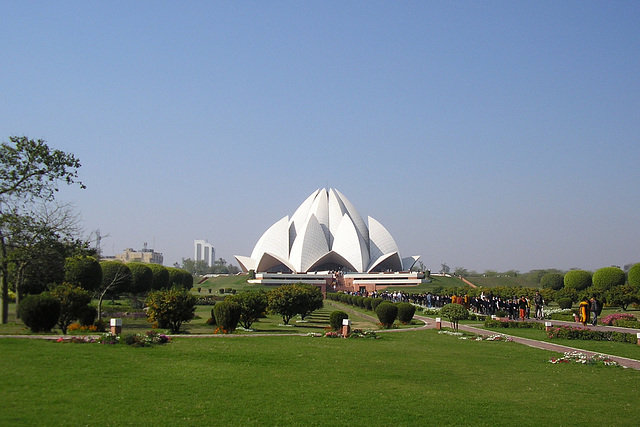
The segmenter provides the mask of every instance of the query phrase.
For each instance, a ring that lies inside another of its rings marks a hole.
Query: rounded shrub
[[[367,310],[372,310],[372,298],[366,297],[368,298],[364,298],[364,308]]]
[[[235,302],[225,300],[216,304],[213,310],[216,324],[228,333],[232,333],[236,328],[239,322],[241,314],[241,308],[239,304]]]
[[[597,270],[594,274],[592,280],[593,286],[600,291],[604,291],[609,290],[618,286],[624,285],[626,281],[626,277],[624,271],[617,267],[605,267]]]
[[[541,279],[540,283],[543,289],[561,290],[564,285],[564,276],[559,273],[546,273]]]
[[[60,314],[60,304],[59,300],[52,296],[47,294],[40,294],[27,296],[20,304],[18,308],[19,317],[32,332],[44,332],[49,331],[57,324]]]
[[[565,297],[566,298],[561,298],[557,301],[560,308],[563,309],[570,309],[572,306],[573,302],[571,298]]]
[[[408,324],[412,320],[416,310],[416,308],[413,304],[409,303],[397,303],[398,309],[397,317],[400,322],[404,324]]]
[[[78,286],[90,291],[94,291],[98,289],[102,282],[102,269],[97,259],[90,256],[78,256],[74,257],[70,257],[65,260],[65,282]]]
[[[338,330],[342,328],[342,323],[344,319],[348,319],[348,314],[342,311],[333,311],[330,315],[329,321],[330,325],[333,330]]]
[[[397,317],[398,311],[398,307],[394,304],[386,301],[379,304],[375,310],[378,318],[381,324],[385,328],[391,328]]]
[[[97,311],[96,307],[89,305],[85,305],[79,309],[78,314],[78,321],[81,326],[88,326],[93,325],[95,320],[97,316]]]
[[[126,290],[132,294],[140,295],[141,294],[147,293],[152,290],[154,277],[152,269],[147,264],[139,262],[132,262],[127,264],[131,272],[131,283],[130,288]]]
[[[578,291],[586,289],[592,285],[592,277],[590,273],[586,271],[582,270],[571,270],[565,274],[564,279],[564,287],[574,289]]]
[[[640,263],[636,263],[629,269],[628,276],[628,281],[629,285],[637,289],[640,288]]]
[[[373,298],[371,302],[371,306],[373,311],[376,311],[377,307],[384,301],[386,301],[381,298]]]

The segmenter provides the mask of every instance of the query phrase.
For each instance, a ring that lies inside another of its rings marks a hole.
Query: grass
[[[570,347],[629,358],[637,360],[640,360],[640,346],[635,344],[627,343],[603,341],[579,340],[553,339],[548,338],[547,334],[544,330],[523,328],[485,328],[482,323],[475,324],[467,323],[467,324],[488,330],[493,332],[547,342]],[[577,324],[575,326],[582,326]]]
[[[425,331],[383,334],[380,340],[363,339],[353,340],[301,337],[179,338],[164,346],[145,348],[91,344],[61,344],[39,340],[1,339],[0,347],[6,373],[0,380],[0,425],[120,425],[125,424],[160,425],[344,425],[355,426],[418,425],[584,425],[586,421],[594,425],[636,425],[640,411],[636,399],[640,386],[640,371],[611,367],[576,365],[554,365],[547,362],[554,353],[506,342],[464,341],[429,330]]]
[[[329,300],[325,300],[325,307],[315,312],[303,321],[298,316],[292,319],[289,326],[284,325],[281,317],[277,315],[268,315],[260,319],[251,326],[254,331],[245,332],[240,329],[235,333],[244,334],[256,332],[261,333],[290,333],[294,334],[316,332],[323,332],[325,327],[329,326],[328,318],[331,312],[337,310],[348,310],[353,329],[372,330],[379,329],[378,323],[375,313],[335,303]],[[187,334],[212,334],[217,327],[206,323],[211,316],[212,305],[202,306],[196,306],[195,318],[189,322],[183,324],[181,331]],[[9,318],[9,324],[0,325],[0,335],[32,334],[26,326],[15,317],[14,305],[10,303]],[[144,318],[138,319],[125,318],[123,320],[123,332],[144,332],[152,329],[152,325]],[[104,309],[110,313],[127,312],[132,311],[127,300],[122,300],[113,305],[109,302],[105,303]],[[403,325],[398,324],[397,328],[410,328],[416,325]],[[55,329],[51,332],[61,334],[60,329]],[[107,315],[104,320],[108,322],[111,316]],[[422,324],[419,320],[416,324]]]

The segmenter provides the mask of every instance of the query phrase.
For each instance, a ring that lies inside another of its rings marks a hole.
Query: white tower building
[[[215,248],[206,240],[194,240],[194,261],[204,260],[208,266],[213,266],[215,259]]]

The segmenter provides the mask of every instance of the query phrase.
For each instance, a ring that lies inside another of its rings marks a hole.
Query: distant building
[[[153,249],[147,249],[147,243],[145,242],[141,251],[137,251],[131,248],[126,248],[123,253],[115,255],[115,259],[124,262],[138,262],[158,264],[163,265],[163,254],[155,252]]]
[[[197,261],[204,260],[209,267],[213,266],[215,262],[215,248],[206,240],[194,240],[194,260]]]

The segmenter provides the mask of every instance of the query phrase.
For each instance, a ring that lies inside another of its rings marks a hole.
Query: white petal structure
[[[402,259],[395,241],[388,231],[375,219],[368,217],[369,228],[350,201],[335,189],[318,189],[304,201],[290,218],[286,216],[270,227],[257,242],[250,257],[242,256],[234,256],[244,271],[306,273],[315,271],[338,270],[349,272],[401,271],[410,269],[420,256]]]

